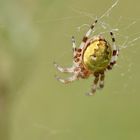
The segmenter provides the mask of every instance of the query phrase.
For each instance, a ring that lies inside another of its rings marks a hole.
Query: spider
[[[58,81],[65,84],[70,83],[76,80],[82,79],[86,79],[91,75],[95,77],[92,86],[91,91],[86,94],[89,95],[94,95],[94,92],[95,94],[97,88],[102,89],[104,86],[105,73],[107,70],[111,70],[116,63],[118,55],[118,49],[115,43],[115,39],[114,35],[112,31],[110,31],[110,35],[112,40],[112,45],[101,35],[97,35],[90,37],[91,33],[92,33],[95,26],[97,22],[97,20],[96,19],[92,25],[91,25],[89,30],[88,30],[83,38],[79,48],[76,48],[76,45],[74,36],[72,36],[73,57],[73,64],[72,66],[67,68],[63,68],[63,67],[54,62],[54,65],[58,71],[65,73],[70,73],[74,74],[70,77],[66,79],[63,79],[58,76],[55,76]]]

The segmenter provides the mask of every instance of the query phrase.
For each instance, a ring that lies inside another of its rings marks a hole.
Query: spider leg
[[[112,44],[113,42],[112,47],[113,52],[112,53],[112,57],[110,63],[107,68],[109,70],[111,70],[113,68],[114,64],[116,64],[117,59],[118,55],[118,49],[115,43],[115,38],[113,32],[110,32],[110,33],[112,40]]]
[[[72,47],[74,51],[76,47],[75,39],[73,35],[72,38]]]
[[[57,70],[63,73],[74,73],[74,71],[75,67],[73,66],[69,68],[65,68],[59,65],[55,62],[54,61],[54,66],[55,66]]]
[[[101,90],[104,86],[104,82],[105,76],[104,72],[100,74],[100,76],[99,87]]]
[[[95,73],[94,75],[95,77],[91,91],[92,92],[87,93],[88,97],[89,96],[95,95],[94,94],[96,91],[99,80],[99,73]]]
[[[75,40],[74,36],[72,36],[72,43],[73,53],[73,57],[77,56],[76,55],[77,50]],[[73,62],[75,64],[76,64],[74,60]]]
[[[82,42],[80,46],[80,48],[83,48],[85,44],[88,39],[88,38],[91,34],[94,28],[96,23],[97,23],[97,21],[96,19],[92,25],[91,25],[89,30],[88,30],[83,38]]]
[[[78,79],[78,73],[77,73],[72,76],[66,79],[63,79],[58,76],[55,76],[55,78],[59,81],[64,84],[67,84],[73,82]]]

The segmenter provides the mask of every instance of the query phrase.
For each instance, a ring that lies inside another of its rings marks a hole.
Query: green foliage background
[[[78,33],[75,28],[85,23],[89,24],[92,22],[90,18],[81,14],[74,12],[73,9],[77,9],[93,13],[94,17],[102,14],[113,4],[112,0],[97,1],[93,0],[77,0],[79,1],[71,0],[4,0],[6,1],[0,0],[0,139],[3,140],[132,140],[132,139],[136,140],[140,139],[140,100],[139,75],[140,67],[139,63],[140,41],[138,40],[134,46],[122,50],[118,62],[118,67],[107,73],[105,87],[102,91],[97,92],[94,97],[87,97],[84,93],[89,90],[92,82],[92,77],[88,80],[83,80],[67,85],[62,85],[53,78],[56,71],[52,64],[54,60],[65,66],[69,66],[72,62],[71,57],[71,35],[75,35],[77,40],[77,44],[79,44],[82,37],[87,28],[84,28]],[[128,36],[140,30],[139,23],[140,22],[139,7],[140,2],[137,0],[130,1],[126,0],[120,0],[118,5],[113,11],[112,20],[110,20],[110,24],[117,22],[120,16],[130,19],[136,19],[138,23],[123,32]],[[122,20],[121,25],[125,25],[130,20]]]

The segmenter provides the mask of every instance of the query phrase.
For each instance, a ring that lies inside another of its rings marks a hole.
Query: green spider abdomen
[[[112,51],[111,46],[106,42],[108,41],[102,40],[98,39],[100,40],[95,40],[87,46],[85,50],[84,49],[83,59],[83,63],[86,68],[91,71],[95,72],[100,71],[105,69],[110,62],[112,55]]]

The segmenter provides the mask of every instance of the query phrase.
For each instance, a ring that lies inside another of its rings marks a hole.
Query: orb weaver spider
[[[92,75],[95,77],[91,90],[92,91],[86,94],[89,95],[94,95],[98,86],[100,89],[104,87],[105,71],[107,70],[111,70],[116,63],[118,55],[118,49],[115,43],[115,38],[113,33],[111,30],[110,34],[112,41],[112,45],[110,45],[108,41],[106,41],[104,37],[101,35],[97,35],[90,37],[89,37],[91,34],[97,22],[97,20],[96,19],[92,25],[91,25],[89,30],[88,30],[83,38],[79,48],[76,48],[75,38],[72,36],[73,57],[73,64],[71,67],[65,68],[61,67],[61,66],[54,62],[54,66],[56,67],[58,71],[65,73],[70,73],[74,74],[70,77],[66,79],[63,79],[57,76],[56,77],[57,80],[65,84],[70,83],[76,80],[79,80],[80,78],[85,79]]]

